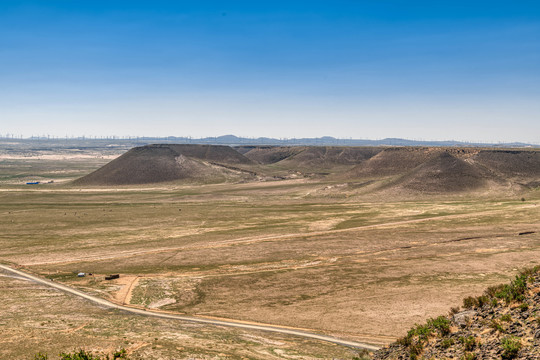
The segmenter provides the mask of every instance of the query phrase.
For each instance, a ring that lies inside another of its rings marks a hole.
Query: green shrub
[[[60,360],[105,360],[128,359],[126,350],[122,348],[122,349],[114,352],[111,358],[108,354],[103,357],[99,355],[95,355],[88,351],[82,349],[69,353],[60,353]],[[34,360],[49,360],[47,354],[39,353],[35,355]]]
[[[462,360],[476,360],[477,356],[476,353],[472,353],[468,352],[470,353],[466,353],[459,359]]]
[[[493,329],[502,333],[505,333],[506,331],[502,326],[497,320],[493,319],[492,321],[491,319],[489,326]]]
[[[522,346],[520,341],[518,338],[512,337],[506,337],[501,340],[502,353],[501,355],[502,359],[514,359],[518,354]]]
[[[423,343],[421,342],[417,342],[412,344],[409,346],[409,351],[410,359],[412,360],[416,360],[423,350]]]
[[[411,344],[412,340],[412,336],[404,336],[406,337],[399,338],[396,342],[400,345],[404,346],[405,347],[409,347]]]
[[[370,353],[369,351],[365,349],[362,349],[357,352],[356,356],[353,357],[352,360],[370,360],[371,358]]]
[[[459,307],[452,307],[450,310],[450,315],[453,315],[459,313],[460,309]]]
[[[425,325],[417,325],[415,330],[414,328],[414,334],[420,336],[418,337],[422,340],[427,340],[427,338],[431,335],[432,331],[431,327],[427,324]]]
[[[122,348],[119,350],[114,352],[113,355],[113,360],[118,359],[128,359],[127,356],[127,351],[123,348]]]
[[[531,282],[534,281],[534,276],[538,274],[540,271],[540,265],[538,265],[536,266],[531,268],[527,268],[520,271],[520,275],[524,276],[526,278]]]
[[[463,336],[459,338],[459,340],[463,345],[465,351],[469,351],[473,350],[476,345],[476,340],[473,336],[463,337]]]
[[[450,338],[446,338],[441,341],[441,347],[444,347],[442,348],[447,349],[453,345],[455,344],[454,339]]]
[[[524,303],[520,305],[519,308],[522,312],[527,311],[529,309],[529,305],[526,303]]]
[[[450,333],[450,324],[451,324],[450,320],[449,320],[443,316],[436,317],[438,318],[428,320],[428,324],[429,326],[434,328],[439,331],[442,336],[444,336]]]
[[[488,296],[483,295],[476,298],[476,306],[480,308],[481,308],[485,305],[489,304],[490,302],[490,300]]]
[[[99,356],[95,356],[91,353],[81,349],[81,350],[71,353],[61,353],[60,355],[60,359],[63,360],[101,360]]]
[[[465,309],[469,309],[475,307],[477,303],[476,302],[476,298],[470,296],[463,299],[463,306]]]
[[[509,314],[504,314],[506,315],[502,315],[500,319],[501,321],[508,322],[512,321],[511,315]]]
[[[528,274],[522,272],[521,274],[516,276],[515,280],[508,285],[504,285],[495,295],[497,297],[505,300],[507,304],[511,303],[513,301],[524,301],[524,294],[527,288],[526,286]]]
[[[491,298],[495,297],[497,293],[501,291],[504,287],[506,285],[502,284],[497,285],[493,286],[487,288],[484,293],[487,296]]]

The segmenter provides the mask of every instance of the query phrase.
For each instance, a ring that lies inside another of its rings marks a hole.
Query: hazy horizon
[[[234,2],[135,1],[49,2],[14,0],[0,3],[0,135],[33,136],[87,136],[212,137],[231,134],[241,137],[302,138],[329,136],[344,139],[376,139],[393,138],[497,143],[502,142],[540,143],[540,5],[530,0],[512,4],[505,1],[443,1],[358,1]]]
[[[435,140],[431,139],[388,138],[337,138],[329,136],[313,137],[281,137],[277,138],[260,136],[255,136],[241,137],[231,134],[204,137],[166,136],[160,137],[120,135],[86,136],[87,135],[75,136],[67,136],[33,135],[29,137],[13,134],[0,134],[0,140],[41,141],[108,141],[121,141],[129,143],[145,143],[145,141],[156,141],[160,143],[176,143],[180,139],[189,139],[181,143],[206,144],[237,145],[249,145],[306,146],[318,145],[323,146],[337,145],[346,146],[448,146],[453,146],[461,144],[467,145],[479,145],[495,146],[514,145],[519,144],[525,146],[532,146],[539,147],[540,143],[528,142],[500,142],[464,141],[457,139],[453,139]],[[227,138],[233,137],[239,140],[235,143]],[[213,138],[217,142],[211,142]],[[256,141],[261,139],[261,143]],[[151,144],[151,142],[146,142],[146,144]]]

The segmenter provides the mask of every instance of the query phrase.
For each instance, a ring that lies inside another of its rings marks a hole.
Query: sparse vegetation
[[[460,343],[462,344],[465,351],[470,351],[474,349],[477,343],[476,344],[476,339],[472,336],[466,336],[468,337],[461,336],[459,339]]]
[[[475,177],[456,193],[432,179],[436,169],[446,174],[452,164],[469,171],[459,154],[441,155],[437,150],[411,149],[411,157],[401,149],[391,150],[369,162],[383,148],[371,149],[362,159],[362,167],[353,168],[355,149],[340,152],[335,149],[311,149],[301,152],[270,154],[267,164],[242,164],[245,170],[257,172],[259,181],[242,183],[224,182],[217,184],[176,182],[136,186],[109,186],[86,188],[58,183],[31,188],[15,184],[13,178],[0,193],[1,260],[48,278],[115,301],[157,307],[166,310],[307,328],[321,332],[346,333],[353,337],[374,333],[374,343],[383,343],[400,334],[419,318],[447,312],[453,301],[507,279],[513,268],[538,260],[537,234],[517,236],[537,223],[540,209],[528,205],[540,197],[540,192],[527,192],[528,204],[517,201],[520,195],[498,192],[469,193],[471,184],[479,184],[476,171],[467,172]],[[114,348],[113,344],[122,343],[138,356],[146,352],[166,358],[180,346],[186,357],[219,350],[231,357],[239,357],[247,343],[261,354],[270,348],[305,357],[315,354],[320,358],[352,358],[350,350],[318,343],[303,346],[301,355],[292,351],[301,341],[276,337],[243,339],[245,334],[210,328],[180,330],[165,322],[133,324],[129,317],[98,311],[75,300],[45,296],[42,291],[29,292],[36,296],[19,297],[23,291],[11,292],[12,279],[0,277],[3,304],[0,313],[4,328],[16,342],[0,342],[0,358],[22,358],[41,350],[55,355],[80,343],[88,349]],[[403,340],[420,359],[441,336],[458,328],[468,336],[476,324],[474,312],[496,311],[506,304],[506,295],[472,299],[471,325],[463,328],[435,317]],[[405,179],[401,177],[414,161],[424,165],[431,155],[437,156]],[[91,166],[85,163],[74,173],[61,175],[66,179],[90,172]],[[473,158],[486,165],[495,154],[490,153]],[[36,322],[28,320],[20,327],[23,312],[35,314]],[[13,175],[29,163],[8,164]],[[334,154],[347,155],[346,164],[336,165]],[[103,275],[121,273],[120,279],[104,282]],[[77,271],[93,273],[92,277],[76,278]],[[462,346],[456,336],[449,350]],[[389,155],[393,151],[404,156],[403,161]],[[329,155],[327,165],[318,153]],[[516,312],[520,301],[510,301]],[[101,160],[93,162],[94,169],[105,162]],[[536,309],[528,302],[530,315]],[[376,174],[379,170],[387,171],[383,177]],[[519,261],[510,264],[508,255]],[[325,317],[316,315],[324,308]],[[498,319],[505,328],[511,325]]]
[[[493,302],[493,299],[491,299],[487,292],[485,295],[477,296],[479,297],[474,297],[470,296],[463,299],[463,307],[468,309],[473,308],[481,308],[487,305],[492,306],[497,306],[497,301]]]
[[[490,299],[487,297],[489,296],[481,295],[483,296],[478,296],[476,299],[476,306],[480,308],[484,307],[486,305],[491,304]]]
[[[463,299],[463,307],[467,309],[469,309],[475,307],[477,303],[476,300],[476,298],[471,296],[469,296]]]
[[[450,315],[453,315],[459,312],[460,310],[460,308],[458,307],[451,307],[450,311]]]
[[[61,360],[111,360],[124,359],[129,360],[126,350],[122,348],[110,355],[103,355],[97,354],[81,349],[80,350],[66,353],[64,352],[59,355],[58,359]],[[34,356],[34,360],[54,360],[48,357],[49,356],[40,352]]]
[[[423,350],[423,347],[424,345],[422,341],[417,341],[419,342],[414,342],[409,345],[409,355],[411,360],[416,360],[421,354]]]
[[[490,327],[495,330],[501,333],[505,333],[506,331],[502,325],[495,319],[492,319],[489,324]]]
[[[451,323],[450,320],[443,316],[436,317],[438,318],[428,320],[428,326],[435,329],[439,331],[442,336],[443,336],[447,335],[450,331],[450,327]]]
[[[516,358],[519,352],[522,347],[522,345],[519,339],[515,337],[506,337],[501,340],[502,353],[501,355],[502,359],[512,359]]]
[[[521,274],[516,276],[515,280],[508,285],[504,285],[495,295],[497,297],[505,300],[507,304],[511,303],[513,301],[522,301],[524,298],[524,293],[526,289],[527,276],[525,274]]]
[[[370,360],[371,358],[371,352],[367,350],[363,349],[362,349],[357,352],[357,354],[351,359],[354,360]]]
[[[464,360],[476,360],[477,358],[477,357],[476,353],[474,353],[468,352],[470,353],[466,353],[459,359]]]
[[[487,289],[481,297],[468,297],[464,302],[476,308],[463,314],[451,312],[452,320],[442,317],[428,320],[427,326],[415,326],[397,343],[375,353],[374,360],[390,360],[401,359],[407,356],[412,359],[425,359],[454,358],[465,359],[490,358],[501,358],[505,360],[520,358],[535,358],[540,356],[540,341],[538,335],[537,325],[530,321],[530,315],[523,316],[523,312],[540,309],[537,296],[538,288],[540,281],[540,267],[536,266],[521,271],[509,285],[492,286]],[[486,307],[491,297],[510,298],[504,305],[494,308]],[[425,328],[441,329],[439,324],[444,324],[443,328],[449,331],[436,331],[428,332]],[[465,314],[472,316],[466,326],[463,322]],[[515,304],[516,295],[522,295],[520,304]],[[503,327],[502,322],[507,324],[508,330]],[[525,345],[521,338],[527,338]],[[453,340],[459,335],[458,341]],[[489,331],[490,327],[496,331]],[[538,316],[533,312],[533,316]]]
[[[455,344],[455,342],[453,338],[443,338],[441,342],[441,347],[445,349],[447,349],[451,347],[451,346]]]

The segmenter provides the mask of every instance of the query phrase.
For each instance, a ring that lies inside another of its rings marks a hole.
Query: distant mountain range
[[[233,145],[277,145],[282,146],[286,145],[290,146],[299,145],[340,146],[439,146],[480,147],[540,147],[540,145],[529,144],[520,142],[508,143],[474,143],[451,140],[445,141],[410,140],[398,138],[387,138],[379,140],[359,139],[341,139],[328,136],[317,138],[301,138],[279,139],[263,137],[255,138],[249,138],[239,137],[232,135],[226,135],[217,137],[209,137],[197,139],[168,137],[168,141],[204,144]]]
[[[25,139],[15,138],[0,138],[0,143],[5,141],[14,142],[35,142],[73,144],[84,144],[88,145],[95,144],[112,143],[125,146],[139,146],[158,143],[195,144],[222,145],[228,145],[232,146],[245,145],[291,146],[419,146],[442,147],[494,147],[509,148],[540,147],[540,144],[531,144],[519,142],[505,143],[485,143],[467,142],[452,140],[439,141],[421,140],[412,140],[397,138],[387,138],[379,140],[359,139],[341,139],[328,136],[316,138],[280,138],[280,139],[264,137],[252,138],[240,137],[233,135],[225,135],[217,137],[194,138],[188,137],[177,137],[173,136],[165,137],[122,137],[114,136],[99,138],[78,137],[76,138],[60,138],[34,137]]]

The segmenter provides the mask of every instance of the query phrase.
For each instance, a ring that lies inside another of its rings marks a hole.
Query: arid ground
[[[374,344],[387,344],[413,325],[461,304],[462,297],[478,294],[487,286],[508,281],[520,268],[537,264],[540,257],[540,192],[537,187],[488,191],[487,187],[478,192],[419,193],[388,191],[367,191],[365,178],[330,176],[276,176],[285,170],[275,167],[271,178],[210,184],[173,182],[141,185],[105,186],[73,185],[69,182],[107,163],[109,158],[94,157],[86,164],[68,156],[46,159],[6,157],[0,160],[0,172],[4,175],[0,187],[0,261],[120,303],[187,314],[288,326]],[[103,351],[125,346],[135,358],[156,359],[191,358],[353,358],[355,351],[346,347],[292,337],[143,318],[101,309],[65,294],[7,276],[0,276],[1,297],[0,320],[2,358],[29,358],[38,350],[56,353],[79,347]],[[54,183],[34,185],[20,183],[38,176]],[[104,280],[107,274],[121,274],[118,280]],[[93,274],[80,278],[75,275],[80,272]],[[74,161],[85,166],[73,167]]]

